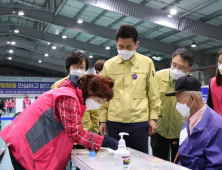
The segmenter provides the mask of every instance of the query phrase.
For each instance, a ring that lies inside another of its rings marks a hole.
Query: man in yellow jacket
[[[179,113],[175,107],[177,100],[175,96],[170,98],[165,96],[165,94],[170,93],[175,91],[175,87],[174,85],[176,80],[190,72],[194,63],[194,57],[192,53],[186,49],[180,48],[175,51],[172,56],[171,68],[162,70],[156,73],[159,86],[159,94],[161,102],[160,116],[157,122],[157,133],[151,136],[151,146],[153,151],[153,155],[155,156],[169,161],[173,161],[177,152],[178,148],[172,144],[175,141],[179,142],[179,135],[184,122],[186,118]],[[170,149],[172,150],[171,157],[169,157]]]
[[[158,118],[160,103],[157,79],[153,62],[149,57],[140,54],[136,52],[139,43],[137,30],[132,25],[123,25],[117,30],[116,37],[117,48],[119,55],[112,58],[104,64],[102,75],[111,77],[115,82],[114,89],[114,97],[111,101],[102,103],[98,111],[100,116],[100,132],[102,135],[106,135],[106,127],[108,127],[108,135],[119,141],[119,132],[126,132],[130,134],[126,138],[126,145],[130,147],[145,153],[148,153],[148,134],[151,135],[156,132],[156,121]]]

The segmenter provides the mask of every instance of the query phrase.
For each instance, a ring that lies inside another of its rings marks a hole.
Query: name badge
[[[132,73],[132,79],[136,80],[138,76],[137,75],[135,72],[133,75]]]

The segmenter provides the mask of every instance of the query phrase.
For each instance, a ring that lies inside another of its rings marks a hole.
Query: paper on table
[[[86,105],[87,109],[85,110],[94,110],[99,108],[99,104],[92,99],[87,99],[86,101]]]
[[[106,155],[110,154],[114,154],[115,151],[109,148],[105,148],[101,147],[100,151],[97,152],[97,155],[102,155],[106,154]],[[72,152],[73,155],[88,155],[89,153],[90,152],[86,149],[73,149]]]

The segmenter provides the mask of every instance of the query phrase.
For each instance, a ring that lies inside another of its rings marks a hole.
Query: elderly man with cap
[[[201,90],[201,85],[199,81],[194,77],[190,75],[181,77],[177,80],[175,88],[175,92],[166,94],[166,96],[176,96],[177,100],[176,108],[182,116],[188,116],[184,124],[180,133],[179,150],[178,154],[179,156],[179,160],[178,164],[194,170],[222,170],[222,147],[221,143],[222,135],[222,117],[213,110],[203,102]]]

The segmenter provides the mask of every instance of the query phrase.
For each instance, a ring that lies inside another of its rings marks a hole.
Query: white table
[[[137,151],[133,149],[130,149],[131,162],[130,163],[131,170],[188,170],[187,168],[168,162],[144,153]],[[93,161],[88,155],[78,155],[74,154],[71,155],[72,163],[80,169],[83,170],[114,170],[114,155],[110,153],[111,154],[98,154]]]

